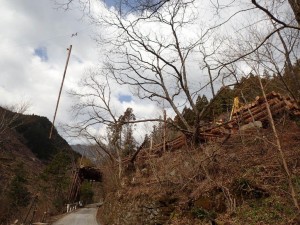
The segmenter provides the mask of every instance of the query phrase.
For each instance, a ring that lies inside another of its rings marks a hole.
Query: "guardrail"
[[[69,213],[74,211],[79,207],[77,206],[82,206],[82,203],[81,202],[77,202],[75,203],[71,203],[66,205],[67,209],[66,212]]]

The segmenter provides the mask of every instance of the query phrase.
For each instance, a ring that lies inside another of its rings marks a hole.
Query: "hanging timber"
[[[49,139],[51,139],[54,127],[54,125],[55,121],[58,108],[59,103],[62,90],[65,78],[68,65],[71,52],[72,48],[72,45],[70,45],[70,47],[66,50],[68,50],[68,54],[66,62],[64,71],[62,80],[60,88],[58,97],[56,106],[54,115],[52,124],[49,136]]]

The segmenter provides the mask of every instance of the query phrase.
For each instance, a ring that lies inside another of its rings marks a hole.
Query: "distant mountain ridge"
[[[101,157],[100,153],[96,150],[97,148],[97,146],[93,145],[75,144],[77,145],[71,145],[72,149],[76,152],[92,161],[93,162],[95,162],[101,158]]]

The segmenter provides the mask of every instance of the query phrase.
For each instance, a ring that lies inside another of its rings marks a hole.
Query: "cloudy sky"
[[[24,0],[20,1],[2,0],[0,10],[1,17],[0,24],[0,66],[1,70],[0,83],[0,105],[14,105],[23,102],[30,102],[30,107],[27,113],[39,115],[48,117],[52,121],[63,72],[67,56],[67,49],[72,43],[73,47],[65,82],[64,89],[59,106],[56,123],[67,123],[72,120],[70,109],[72,102],[66,91],[74,87],[81,78],[86,70],[92,66],[98,66],[100,50],[96,45],[92,38],[94,34],[94,27],[87,22],[82,16],[82,12],[73,8],[70,12],[57,9],[53,2],[49,0]],[[126,90],[119,90],[114,92],[114,97],[119,103],[119,109],[123,111],[129,106],[134,107],[136,113],[146,116],[157,112],[157,108],[153,105],[143,105],[139,102],[135,101]]]
[[[94,40],[96,34],[107,35],[111,30],[104,30],[91,24],[79,8],[73,5],[72,9],[67,11],[57,8],[53,0],[21,0],[17,1],[7,0],[2,0],[0,10],[1,15],[0,26],[0,66],[1,70],[0,83],[0,105],[14,105],[24,102],[29,102],[30,107],[27,113],[45,116],[52,121],[67,55],[67,48],[71,45],[73,46],[70,60],[56,120],[56,125],[63,123],[68,124],[73,120],[70,109],[74,103],[67,93],[68,90],[75,88],[78,82],[91,67],[100,67],[104,51],[103,46],[98,46]],[[187,12],[187,15],[200,15],[195,23],[179,34],[184,43],[188,43],[199,36],[193,32],[203,32],[208,28],[226,20],[237,8],[246,9],[249,5],[238,4],[221,12],[223,13],[216,14],[214,7],[205,6],[203,1],[197,1],[197,12]],[[162,114],[163,102],[159,105],[148,101],[142,101],[130,93],[129,87],[119,87],[111,84],[113,90],[112,97],[118,115],[125,111],[127,107],[132,107],[137,119],[156,118]],[[200,52],[195,51],[188,69],[192,85],[198,88],[206,82],[208,74],[200,70],[201,57],[195,55]],[[258,18],[257,11],[249,11],[248,15],[243,14],[235,16],[235,20],[220,28],[222,34],[234,33],[238,24],[244,28],[245,24],[241,22],[253,17]],[[155,23],[152,23],[152,27],[141,25],[145,32],[151,31],[154,35],[161,34],[163,39],[168,41],[168,34],[159,27],[155,27]],[[106,11],[105,5],[100,3],[94,11],[100,15],[105,15]],[[213,50],[213,40],[209,38],[205,43],[208,53]],[[152,125],[140,125],[139,131],[149,131]],[[184,105],[187,99],[178,99],[179,105]],[[168,116],[175,116],[171,109],[167,108]],[[210,94],[210,90],[203,90],[202,94]],[[145,133],[139,132],[141,136]]]
[[[0,25],[0,66],[1,70],[0,83],[0,105],[6,106],[15,105],[25,102],[29,103],[30,107],[26,113],[45,116],[52,122],[59,90],[67,56],[67,49],[71,44],[73,47],[58,111],[55,124],[57,125],[65,123],[70,123],[73,119],[70,110],[73,102],[67,92],[69,90],[76,87],[78,82],[89,68],[99,66],[102,54],[101,49],[94,40],[95,34],[101,33],[98,28],[91,24],[87,17],[84,17],[82,11],[73,5],[71,10],[64,11],[56,6],[52,0],[25,0],[19,1],[3,0],[0,9],[1,16]],[[119,114],[125,111],[127,107],[132,107],[138,119],[153,118],[158,118],[162,113],[163,102],[159,107],[156,103],[146,101],[142,101],[132,95],[127,87],[117,87],[113,86],[113,101]],[[98,4],[97,13],[105,13],[106,9],[104,4]],[[146,130],[150,131],[152,124],[139,125],[141,130]],[[169,115],[174,116],[171,109],[166,109]]]

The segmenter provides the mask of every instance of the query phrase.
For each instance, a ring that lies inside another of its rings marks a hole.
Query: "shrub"
[[[86,180],[81,186],[80,191],[80,200],[85,204],[89,204],[93,202],[93,200],[94,192],[93,192],[91,183],[87,182]]]

